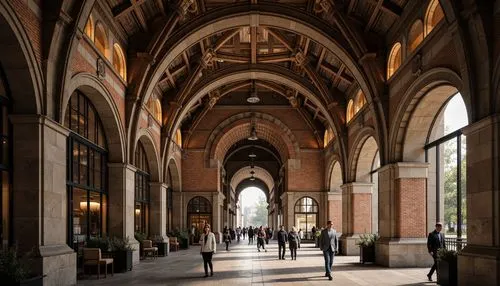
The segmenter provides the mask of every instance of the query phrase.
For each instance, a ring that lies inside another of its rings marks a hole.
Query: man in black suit
[[[429,254],[433,257],[434,263],[431,268],[429,273],[427,275],[429,281],[432,281],[432,276],[437,267],[437,251],[441,248],[445,248],[445,241],[444,234],[441,233],[442,227],[442,225],[439,221],[435,226],[435,230],[432,232],[428,234],[428,236],[427,245]]]

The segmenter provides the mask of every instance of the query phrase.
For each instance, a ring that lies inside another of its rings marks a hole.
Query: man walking
[[[278,232],[277,237],[279,249],[279,257],[280,261],[281,259],[285,260],[285,252],[286,244],[288,241],[288,235],[286,231],[284,229],[284,225],[280,226],[280,230]]]
[[[323,251],[325,264],[325,277],[328,277],[329,281],[333,279],[331,275],[332,267],[333,265],[334,255],[338,250],[338,240],[336,231],[333,227],[332,221],[328,221],[326,228],[322,230],[319,239],[319,248]]]
[[[440,248],[445,248],[445,243],[444,234],[441,233],[442,228],[442,224],[438,221],[435,226],[435,230],[432,232],[428,234],[428,236],[427,245],[429,254],[433,257],[434,263],[431,268],[429,273],[427,275],[429,281],[432,281],[432,276],[437,267],[437,253]]]

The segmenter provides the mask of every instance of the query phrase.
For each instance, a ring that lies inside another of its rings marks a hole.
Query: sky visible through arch
[[[256,187],[248,187],[241,192],[241,199],[240,204],[242,211],[246,207],[254,207],[261,198],[265,199],[265,195],[263,191],[260,189]]]

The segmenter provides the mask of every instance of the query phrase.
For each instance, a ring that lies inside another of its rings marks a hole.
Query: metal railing
[[[450,238],[446,237],[448,238],[445,238],[445,245],[447,250],[460,251],[467,245],[467,239],[465,238],[458,238],[454,237]]]

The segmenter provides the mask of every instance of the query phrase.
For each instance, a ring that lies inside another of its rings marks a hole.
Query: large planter
[[[179,242],[179,245],[180,249],[188,249],[189,247],[189,240],[186,238],[178,238]]]
[[[127,250],[129,251],[120,251],[114,252],[113,257],[114,267],[114,271],[118,273],[129,271],[131,271],[133,266],[132,261],[132,257],[133,251],[131,250]]]
[[[156,244],[156,247],[158,247],[158,256],[167,256],[168,252],[168,243],[164,242],[160,242]]]
[[[452,261],[438,260],[437,270],[438,274],[437,284],[441,285],[457,285],[457,261]]]
[[[43,276],[37,276],[35,277],[31,277],[33,278],[26,279],[14,285],[31,286],[43,286]]]
[[[360,246],[360,261],[362,264],[367,263],[375,263],[375,247],[374,245],[372,246]]]

